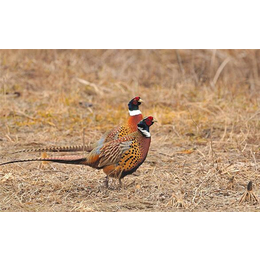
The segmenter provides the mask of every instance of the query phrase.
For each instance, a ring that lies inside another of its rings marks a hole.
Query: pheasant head
[[[151,116],[148,117],[146,117],[138,123],[137,128],[145,137],[150,138],[151,136],[149,131],[149,127],[155,122],[157,121]]]
[[[140,106],[143,101],[140,97],[136,97],[132,99],[128,104],[129,112],[130,116],[132,116],[136,115],[141,114],[141,111],[139,109],[139,104]]]

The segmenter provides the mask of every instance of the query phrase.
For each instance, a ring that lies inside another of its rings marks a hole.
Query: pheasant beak
[[[158,122],[157,120],[153,119],[152,121],[153,123]]]
[[[141,103],[144,102],[141,98],[137,101]]]

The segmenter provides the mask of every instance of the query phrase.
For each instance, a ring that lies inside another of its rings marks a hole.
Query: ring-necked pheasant
[[[39,148],[26,149],[15,152],[13,154],[17,153],[26,152],[75,152],[82,151],[89,152],[98,146],[110,141],[115,140],[121,137],[129,134],[136,131],[137,129],[137,125],[143,118],[141,111],[140,112],[139,107],[143,101],[140,97],[135,97],[128,103],[129,115],[129,117],[127,121],[124,125],[118,126],[108,131],[94,144],[90,146],[83,145],[69,146],[55,146]]]
[[[131,174],[137,170],[139,166],[143,163],[147,156],[151,140],[151,136],[149,130],[149,128],[155,121],[153,117],[149,116],[140,121],[137,125],[138,130],[128,135],[124,136],[112,141],[104,143],[94,148],[86,157],[78,156],[62,156],[58,157],[42,158],[19,160],[11,161],[0,164],[3,165],[20,162],[45,161],[68,164],[85,165],[98,169],[103,169],[104,173],[107,175],[106,180],[106,186],[108,186],[108,177],[118,178],[121,187],[121,179],[127,175]]]

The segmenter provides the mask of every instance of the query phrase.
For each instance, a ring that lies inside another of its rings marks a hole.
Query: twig
[[[83,148],[83,155],[85,151],[85,128],[83,128],[82,134]]]
[[[222,71],[230,60],[230,59],[228,56],[222,63],[219,67],[218,70],[217,70],[212,82],[214,86],[216,84],[219,77]]]
[[[259,203],[259,201],[255,194],[254,195],[252,181],[249,181],[248,186],[247,184],[247,188],[246,190],[239,201],[239,205],[240,204],[244,202],[252,202],[254,203],[252,204]]]
[[[183,76],[185,75],[185,73],[184,69],[182,65],[182,61],[178,50],[175,50],[175,51],[177,58],[178,63]]]

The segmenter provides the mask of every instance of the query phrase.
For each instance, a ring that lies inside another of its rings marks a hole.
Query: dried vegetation
[[[259,107],[260,89],[259,73],[260,69],[260,50],[62,50],[0,50],[0,161],[22,158],[38,157],[40,154],[11,154],[18,149],[49,145],[72,145],[83,144],[83,130],[86,143],[98,139],[105,131],[123,122],[128,117],[126,104],[132,96],[140,95],[145,102],[141,108],[143,115],[153,115],[159,122],[151,127],[152,141],[150,152],[145,162],[134,175],[126,177],[123,181],[124,187],[118,191],[117,181],[111,181],[111,189],[105,189],[103,183],[105,175],[100,171],[88,167],[45,163],[19,163],[0,167],[0,211],[259,211],[259,165],[260,113]],[[252,181],[254,190],[247,190],[247,184]]]

